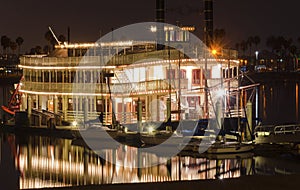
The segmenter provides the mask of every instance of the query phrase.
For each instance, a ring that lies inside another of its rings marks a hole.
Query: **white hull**
[[[233,143],[229,143],[221,144],[217,143],[212,145],[207,149],[207,153],[214,154],[222,154],[239,153],[248,152],[253,150],[254,148],[251,144]]]
[[[179,136],[175,134],[171,133],[160,133],[156,134],[141,134],[140,139],[141,137],[141,141],[147,146],[149,145],[153,146],[163,144],[161,145],[172,146],[177,146],[183,143],[185,138],[183,136]]]

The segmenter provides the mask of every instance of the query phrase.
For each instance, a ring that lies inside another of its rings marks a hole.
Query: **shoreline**
[[[240,189],[247,190],[271,190],[294,189],[298,189],[300,185],[299,175],[290,175],[282,176],[284,175],[270,176],[262,176],[258,175],[256,176],[243,176],[239,178],[208,180],[182,181],[167,182],[145,183],[119,184],[88,185],[84,186],[65,187],[53,188],[41,188],[44,189],[58,189],[62,190],[66,189],[93,190],[125,190],[123,189],[138,190],[142,189],[145,190],[156,190],[167,189],[176,190],[193,189],[216,190],[242,190]]]

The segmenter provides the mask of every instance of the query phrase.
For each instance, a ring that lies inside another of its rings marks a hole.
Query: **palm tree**
[[[18,56],[20,53],[22,43],[23,45],[24,39],[22,37],[18,37],[16,40],[16,42],[18,46]]]
[[[236,43],[235,46],[236,50],[239,51],[240,47],[240,43]]]
[[[297,41],[300,45],[300,37],[299,38],[298,36]]]
[[[293,69],[294,70],[298,69],[298,65],[297,54],[297,47],[295,45],[291,45],[289,48],[290,56],[292,57]]]
[[[250,36],[249,38],[248,36],[247,43],[249,47],[249,56],[252,56],[252,45],[254,42],[254,37]]]
[[[50,30],[48,30],[45,34],[44,36],[45,38],[48,42],[49,47],[52,47],[52,49],[50,49],[50,51],[53,50],[56,43],[56,41],[52,34]]]
[[[244,57],[245,55],[245,53],[248,48],[248,43],[244,40],[240,43],[240,47],[243,52]]]
[[[266,46],[270,48],[271,48],[272,52],[273,54],[277,48],[278,49],[280,45],[279,46],[278,40],[275,36],[271,36],[267,38],[266,42]]]
[[[51,47],[49,45],[45,45],[43,48],[43,52],[47,54],[49,54]]]
[[[36,54],[42,54],[42,47],[40,46],[36,46],[35,49]]]
[[[253,37],[253,42],[255,45],[256,51],[257,49],[258,44],[260,44],[261,40],[259,36],[258,37],[257,35]]]
[[[66,37],[64,35],[60,35],[59,34],[58,39],[61,43],[64,43],[66,41]]]
[[[11,41],[10,43],[10,47],[12,51],[13,54],[15,54],[16,48],[17,50],[18,44],[15,42]]]
[[[7,55],[7,48],[10,47],[10,40],[11,42],[10,38],[9,38],[5,35],[1,37],[1,45],[3,48],[3,53],[4,51]]]

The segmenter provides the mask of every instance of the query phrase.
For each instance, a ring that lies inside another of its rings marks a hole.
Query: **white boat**
[[[140,136],[141,141],[146,145],[144,146],[153,146],[161,144],[166,145],[172,146],[173,145],[177,146],[183,143],[186,138],[182,135],[175,132],[174,133],[170,131],[162,131],[164,130],[156,132],[148,133],[141,133]]]
[[[233,154],[245,152],[249,152],[253,150],[254,148],[255,147],[251,144],[246,144],[238,142],[225,142],[227,143],[220,142],[222,143],[217,142],[208,147],[207,152],[207,153],[214,154],[228,154],[233,153]]]
[[[275,144],[294,143],[299,143],[300,141],[300,124],[289,124],[287,125],[265,125],[267,126],[260,125],[256,127],[254,131],[255,139],[255,144]]]
[[[117,138],[118,132],[118,130],[116,129],[111,129],[107,127],[101,126],[102,125],[98,126],[93,126],[86,129],[80,129],[79,131],[80,135],[83,139],[87,141],[88,140],[95,140],[104,141]]]

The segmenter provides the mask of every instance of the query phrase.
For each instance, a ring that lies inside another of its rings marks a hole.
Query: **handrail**
[[[296,124],[296,125],[291,124],[289,125],[283,125],[275,126],[274,131],[275,134],[282,134],[293,133],[293,134],[297,132],[300,132],[300,124]]]
[[[286,125],[275,125],[277,126],[272,125],[256,126],[255,128],[255,132],[270,132],[276,134],[280,134],[293,133],[300,132],[300,124],[288,124]]]

